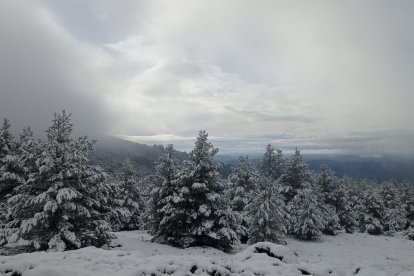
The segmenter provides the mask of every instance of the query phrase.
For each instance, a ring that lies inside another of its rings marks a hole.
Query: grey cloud
[[[9,118],[15,131],[20,131],[23,126],[27,124],[31,125],[37,134],[41,134],[48,126],[53,116],[53,112],[59,112],[64,109],[73,113],[73,119],[78,133],[94,135],[105,132],[106,117],[102,100],[99,99],[99,87],[95,82],[99,77],[99,68],[95,64],[100,62],[96,53],[86,45],[79,43],[58,26],[43,7],[34,2],[2,1],[0,5],[0,35],[3,39],[0,47],[0,116]]]
[[[162,134],[190,136],[202,128],[219,137],[235,136],[244,138],[219,140],[228,147],[258,150],[269,141],[287,148],[301,147],[307,150],[360,152],[407,152],[404,148],[414,148],[412,136],[414,129],[411,119],[414,115],[411,105],[414,101],[412,74],[414,64],[412,27],[414,23],[414,1],[356,1],[338,2],[314,1],[310,2],[260,1],[151,1],[43,1],[35,2],[3,1],[0,5],[0,34],[4,41],[0,53],[0,116],[8,116],[19,126],[26,122],[45,129],[53,111],[65,108],[73,112],[76,126],[84,133],[106,132],[135,136]],[[287,136],[279,139],[279,133]]]

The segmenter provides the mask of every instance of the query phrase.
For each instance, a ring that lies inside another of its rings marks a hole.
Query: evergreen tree
[[[318,175],[316,181],[318,192],[319,192],[323,202],[326,206],[326,208],[330,214],[327,219],[327,223],[324,233],[332,235],[336,235],[341,229],[340,220],[337,213],[339,208],[339,203],[341,199],[339,194],[337,193],[338,189],[338,182],[335,176],[333,171],[326,166],[322,166]]]
[[[337,198],[335,193],[338,187],[338,182],[333,171],[328,167],[325,165],[323,165],[320,170],[320,172],[318,176],[317,184],[322,194],[324,202],[332,206],[336,206],[337,202]]]
[[[13,154],[10,154],[3,158],[7,160],[2,167],[0,175],[1,175],[0,180],[3,184],[7,183],[8,188],[8,196],[4,198],[3,205],[4,214],[2,219],[4,223],[0,234],[1,238],[0,245],[7,243],[9,238],[19,229],[16,229],[20,226],[21,220],[14,217],[12,212],[9,212],[9,207],[6,201],[6,199],[16,194],[16,190],[22,185],[24,185],[29,178],[30,174],[35,172],[37,169],[36,162],[37,158],[41,152],[41,146],[40,142],[35,140],[33,133],[30,127],[25,127],[20,135],[20,139],[17,145],[17,147]]]
[[[290,202],[300,190],[305,188],[306,184],[310,182],[310,174],[308,170],[307,164],[304,162],[303,158],[298,149],[296,149],[294,154],[289,161],[286,168],[285,174],[283,174],[281,180],[284,187],[284,191],[285,197],[287,202]]]
[[[226,217],[223,213],[223,196],[225,188],[224,183],[220,180],[218,171],[218,164],[212,159],[218,150],[208,141],[208,135],[204,130],[200,132],[194,147],[189,156],[189,160],[179,172],[176,182],[177,189],[172,198],[172,203],[168,211],[169,216],[163,218],[163,223],[167,225],[174,225],[169,232],[159,237],[160,240],[173,245],[182,247],[197,246],[211,246],[223,249],[230,249],[231,245],[238,242],[237,235],[235,231],[237,224],[232,223],[231,227],[222,219]]]
[[[9,121],[6,117],[3,121],[2,127],[0,129],[0,165],[2,165],[2,159],[12,151],[14,142],[13,140],[13,136],[10,131],[10,126],[11,126]]]
[[[231,192],[231,199],[234,211],[243,212],[251,197],[252,193],[256,190],[257,186],[258,179],[258,175],[255,169],[251,165],[249,161],[247,156],[241,156],[237,164],[234,168],[232,173],[229,177],[229,188]]]
[[[407,224],[405,228],[407,228],[411,225],[412,226],[414,226],[414,184],[412,183],[405,183],[401,185],[400,186],[400,196],[401,204],[404,208],[406,214]]]
[[[151,194],[152,196],[150,204],[150,231],[154,236],[154,240],[168,243],[168,240],[165,240],[166,237],[170,237],[174,235],[172,230],[175,228],[174,224],[174,220],[170,219],[175,216],[172,212],[175,210],[174,197],[177,191],[177,180],[178,161],[175,157],[175,150],[173,145],[168,145],[165,150],[165,154],[161,155],[160,160],[156,168],[156,176],[161,179],[160,184],[154,187]]]
[[[340,223],[340,224],[347,233],[353,233],[358,230],[358,216],[356,210],[352,206],[352,199],[348,189],[343,182],[335,192],[334,198],[336,198],[335,206],[336,210]]]
[[[261,163],[261,171],[264,176],[276,180],[280,177],[281,177],[284,172],[285,166],[285,161],[283,157],[282,151],[279,149],[275,150],[270,144],[268,144]]]
[[[18,156],[16,150],[16,144],[13,139],[13,136],[10,131],[10,123],[6,117],[0,130],[0,202],[4,204],[6,200],[6,196],[10,194],[13,189],[23,180],[19,176],[21,175],[19,166],[18,161]]]
[[[360,225],[360,231],[375,235],[379,235],[383,233],[384,229],[383,222],[385,214],[385,207],[383,201],[378,193],[379,192],[372,188],[366,191],[364,195],[363,204],[361,205],[361,209],[359,221]]]
[[[414,225],[412,225],[404,232],[404,236],[408,237],[407,238],[407,239],[412,240],[414,241]]]
[[[120,185],[123,202],[122,206],[127,208],[131,215],[127,223],[122,229],[127,230],[135,230],[140,228],[142,224],[142,216],[144,209],[144,203],[141,197],[140,189],[139,176],[133,166],[131,162],[128,160],[123,163],[121,170],[121,177]]]
[[[298,237],[304,239],[309,240],[317,238],[321,236],[322,232],[326,227],[330,214],[326,207],[323,203],[319,201],[316,193],[313,189],[309,188],[302,189],[304,190],[299,190],[293,199],[290,203],[292,220],[292,233]]]
[[[94,141],[89,141],[86,136],[75,139],[71,138],[72,126],[69,115],[64,112],[60,115],[55,114],[52,124],[47,131],[48,141],[36,162],[38,170],[30,174],[29,179],[22,185],[17,188],[17,194],[9,200],[12,216],[21,221],[19,236],[29,241],[37,249],[61,250],[78,248],[91,245],[100,246],[106,243],[112,236],[107,231],[111,229],[104,220],[101,212],[107,211],[105,205],[109,188],[104,183],[105,175],[99,167],[91,165],[88,159],[88,154],[92,149]]]
[[[268,178],[261,178],[259,188],[256,194],[252,199],[246,209],[248,212],[248,217],[250,218],[249,237],[249,241],[252,243],[263,241],[267,241],[281,243],[287,232],[288,223],[290,219],[287,207],[282,196],[279,191],[279,184]]]
[[[230,199],[232,206],[232,210],[240,213],[242,222],[238,234],[240,238],[243,243],[247,242],[248,238],[247,232],[248,224],[248,218],[246,212],[246,207],[250,200],[253,194],[257,188],[258,182],[259,177],[256,171],[251,165],[249,161],[247,156],[241,156],[231,175],[229,177],[229,184],[228,191]]]
[[[384,219],[383,217],[384,232],[388,234],[392,234],[397,231],[403,230],[407,223],[407,214],[405,205],[401,199],[397,189],[393,184],[387,184],[381,189],[380,194],[381,198],[384,204]]]

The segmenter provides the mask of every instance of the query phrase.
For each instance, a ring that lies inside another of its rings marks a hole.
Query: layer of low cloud
[[[0,53],[0,116],[7,116],[19,126],[24,122],[43,127],[53,111],[65,108],[73,113],[76,126],[85,134],[107,134],[140,137],[140,141],[151,141],[156,137],[179,137],[193,137],[199,129],[206,129],[214,137],[225,137],[222,144],[230,151],[255,151],[270,142],[285,148],[299,147],[309,151],[372,154],[413,154],[413,118],[414,86],[411,75],[414,68],[414,38],[412,34],[414,3],[407,1],[363,1],[332,2],[320,1],[304,2],[282,1],[100,1],[50,1],[28,2],[3,1],[0,5],[1,24],[0,35],[5,38]],[[280,134],[284,135],[285,139],[269,139]]]

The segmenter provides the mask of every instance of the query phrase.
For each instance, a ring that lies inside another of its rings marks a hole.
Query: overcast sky
[[[268,142],[286,149],[297,146],[305,151],[319,153],[354,153],[363,155],[414,154],[414,1],[213,1],[209,0],[165,1],[107,1],[103,0],[75,1],[29,1],[1,0],[0,5],[0,117],[9,117],[16,131],[29,123],[39,135],[47,128],[54,112],[65,109],[73,113],[73,120],[79,133],[91,135],[112,134],[143,142],[173,142],[185,149],[200,129],[206,129],[224,153],[261,151]]]

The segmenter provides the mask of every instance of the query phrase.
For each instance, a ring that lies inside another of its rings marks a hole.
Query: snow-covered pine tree
[[[406,208],[400,197],[397,187],[389,183],[381,188],[380,195],[384,204],[384,219],[383,217],[384,232],[388,234],[392,234],[397,231],[403,230],[407,223],[407,217]]]
[[[290,204],[291,215],[292,219],[291,232],[298,237],[304,239],[308,240],[315,239],[321,236],[323,230],[325,229],[328,222],[327,218],[329,218],[330,214],[328,210],[326,209],[326,205],[319,201],[315,190],[309,187],[298,191],[293,199],[289,204]]]
[[[359,214],[360,215],[359,220],[360,228],[361,232],[366,232],[373,235],[379,235],[383,233],[384,229],[384,225],[383,225],[385,213],[385,207],[381,197],[378,192],[376,188],[370,188],[365,191],[363,201],[361,205],[361,210]]]
[[[17,219],[22,221],[20,228],[19,235],[30,242],[37,249],[61,250],[78,248],[91,245],[102,246],[112,237],[109,233],[110,227],[103,219],[102,211],[107,211],[105,205],[108,187],[104,182],[105,176],[104,172],[98,167],[91,165],[88,159],[88,154],[92,149],[94,142],[82,137],[75,139],[71,138],[72,128],[70,116],[63,111],[61,115],[55,114],[52,124],[47,131],[48,140],[43,151],[36,161],[38,171],[31,173],[25,184],[18,187],[17,194],[9,199],[13,216]]]
[[[0,228],[5,228],[4,223],[6,223],[6,219],[8,210],[7,202],[7,198],[10,197],[13,190],[21,181],[18,174],[19,168],[15,148],[15,142],[11,133],[10,128],[10,122],[6,117],[3,121],[2,127],[0,129]],[[5,241],[4,237],[2,240]],[[1,236],[5,235],[0,234]]]
[[[257,188],[259,176],[255,168],[251,165],[249,161],[248,156],[241,156],[237,164],[234,168],[228,179],[229,184],[228,187],[229,200],[231,200],[232,210],[240,213],[242,219],[241,226],[239,234],[240,238],[243,243],[247,242],[248,238],[246,229],[248,228],[248,220],[246,211],[246,207]]]
[[[244,210],[250,199],[252,194],[257,188],[258,181],[259,175],[250,163],[247,156],[241,156],[237,164],[234,168],[232,172],[229,176],[229,187],[231,190],[231,198],[234,211],[235,210],[241,212]]]
[[[19,170],[18,158],[16,150],[16,144],[10,131],[10,123],[6,117],[0,130],[0,200],[1,204],[6,202],[6,196],[10,194],[13,189],[21,182]]]
[[[338,206],[340,198],[337,198],[338,194],[338,181],[334,174],[334,172],[327,167],[328,166],[323,165],[320,170],[319,174],[317,176],[316,186],[324,204],[325,204],[327,209],[330,214],[327,218],[327,223],[326,227],[323,232],[327,234],[334,235],[338,234],[341,229],[340,220],[337,214],[338,210]]]
[[[175,148],[171,144],[166,147],[164,154],[160,158],[158,165],[156,167],[156,176],[161,180],[159,185],[156,185],[151,192],[151,197],[149,211],[150,212],[149,219],[150,232],[154,235],[154,240],[166,243],[168,243],[168,237],[174,236],[175,227],[174,224],[174,215],[175,205],[173,201],[176,190],[177,192],[176,182],[178,166],[178,161],[175,157]]]
[[[323,199],[325,203],[330,205],[335,206],[337,202],[337,199],[335,193],[338,187],[338,181],[335,176],[334,172],[328,167],[324,165],[320,167],[320,171],[318,175],[317,184],[323,197]]]
[[[289,161],[286,167],[285,173],[282,175],[281,182],[284,187],[284,192],[286,202],[290,202],[295,196],[298,192],[306,186],[306,183],[310,182],[310,174],[307,165],[304,160],[298,149],[296,149],[294,154]]]
[[[229,249],[233,243],[238,243],[237,235],[235,231],[237,224],[228,225],[231,221],[224,223],[223,218],[225,217],[222,197],[224,193],[225,185],[221,180],[218,171],[218,166],[213,157],[218,151],[208,140],[208,134],[203,129],[199,134],[194,148],[189,155],[189,160],[179,172],[176,182],[177,189],[172,199],[173,203],[169,212],[170,216],[163,219],[167,225],[174,225],[170,230],[168,234],[158,237],[163,241],[170,244],[181,247],[198,246],[210,246],[223,249]]]
[[[276,153],[274,147],[270,144],[266,145],[266,150],[263,156],[260,167],[262,174],[266,177],[276,180],[280,177],[281,177],[284,172],[285,168],[285,161],[283,157],[282,151],[280,149],[276,149]]]
[[[140,189],[139,181],[139,176],[130,160],[126,160],[122,165],[120,170],[118,186],[120,190],[121,207],[127,210],[124,222],[119,229],[124,230],[135,230],[139,229],[142,225],[142,215],[144,211],[144,203],[141,196]]]
[[[407,227],[409,228],[405,230],[407,231],[404,231],[404,235],[407,239],[412,240],[414,241],[414,225],[409,226],[411,227]]]
[[[31,174],[37,171],[36,161],[41,151],[41,143],[34,138],[33,133],[30,127],[25,127],[20,135],[20,139],[17,145],[17,147],[13,154],[7,155],[7,163],[4,164],[1,170],[3,171],[2,176],[2,180],[9,183],[13,190],[10,190],[10,196],[17,194],[20,186],[25,184]],[[16,232],[22,220],[15,216],[15,211],[12,207],[9,211],[7,206],[8,213],[4,224],[2,228],[0,236],[2,236],[0,243],[1,244],[7,243],[12,234]]]
[[[11,134],[10,127],[11,126],[9,120],[6,118],[4,118],[2,126],[0,129],[0,166],[2,163],[2,158],[3,158],[13,150],[14,141],[13,140],[13,135]]]
[[[269,178],[262,177],[260,178],[259,187],[256,193],[246,207],[249,219],[249,241],[252,243],[264,241],[268,241],[277,243],[281,243],[285,236],[289,225],[290,218],[287,207],[285,204],[283,196],[279,191],[280,187],[278,182]]]
[[[358,230],[358,218],[356,210],[352,206],[352,199],[349,192],[349,188],[344,182],[340,183],[338,188],[335,192],[334,198],[336,198],[335,206],[338,217],[341,225],[344,230],[348,233],[353,233]]]
[[[400,194],[401,206],[404,206],[405,211],[407,220],[407,223],[406,228],[410,227],[408,226],[413,226],[414,229],[414,183],[402,183],[404,184],[400,184]]]

